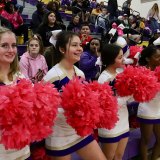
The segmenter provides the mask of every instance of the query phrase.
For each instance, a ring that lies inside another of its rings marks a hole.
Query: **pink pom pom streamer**
[[[135,100],[139,102],[145,102],[149,101],[154,98],[157,93],[159,90],[159,85],[157,81],[157,77],[153,74],[155,73],[151,71],[145,67],[139,67],[127,66],[124,71],[116,76],[116,82],[115,87],[117,90],[118,95],[122,97],[132,95]]]
[[[34,85],[30,81],[25,79],[21,79],[16,85],[8,85],[0,87],[0,119],[1,137],[1,141],[0,143],[4,144],[6,149],[20,149],[31,143],[31,142],[40,140],[44,138],[49,135],[53,131],[51,129],[57,113],[57,108],[60,103],[60,97],[57,90],[53,86],[52,84],[40,82]]]
[[[0,93],[0,119],[1,137],[1,141],[0,143],[3,143],[6,149],[20,149],[30,143],[31,135],[29,129],[32,123],[32,110],[34,98],[34,95],[32,86],[31,82],[24,79],[23,79],[16,85],[1,86]]]
[[[99,119],[101,111],[99,105],[99,99],[98,101],[99,96],[98,93],[94,92],[86,86],[87,85],[81,82],[83,81],[77,78],[73,78],[64,88],[63,86],[62,101],[62,105],[65,111],[64,113],[66,117],[67,121],[67,123],[73,127],[77,132],[80,136],[87,136],[87,135],[92,133],[94,128],[96,128],[96,124],[98,123],[100,119]]]
[[[46,137],[50,134],[52,133],[52,126],[54,125],[54,121],[56,117],[58,109],[59,104],[60,106],[61,100],[59,93],[55,87],[54,89],[54,85],[49,83],[41,82],[34,84],[34,91],[36,96],[33,110],[34,115],[34,121],[33,121],[31,133],[32,137],[32,141],[39,141]]]
[[[97,124],[97,128],[103,128],[110,129],[114,128],[115,125],[118,120],[119,120],[118,115],[118,107],[117,100],[115,96],[113,96],[113,93],[111,88],[107,82],[102,84],[97,83],[99,82],[94,81],[88,85],[91,89],[92,91],[100,93],[99,94],[99,102],[101,110],[100,119],[99,123]]]

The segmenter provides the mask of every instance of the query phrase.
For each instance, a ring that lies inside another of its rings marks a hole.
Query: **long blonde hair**
[[[13,79],[13,75],[18,72],[19,72],[19,65],[18,60],[18,56],[17,53],[13,61],[10,65],[10,69],[8,74],[8,78],[11,82]],[[1,39],[3,34],[5,33],[14,34],[15,35],[10,29],[2,27],[0,27],[0,41]],[[0,81],[2,82],[3,81],[0,76]]]
[[[154,3],[154,4],[151,9],[151,10],[153,13],[154,14],[158,15],[159,13],[159,8],[157,3]]]

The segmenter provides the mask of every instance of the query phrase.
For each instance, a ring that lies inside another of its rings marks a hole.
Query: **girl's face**
[[[82,26],[81,31],[80,30],[81,34],[84,34],[89,35],[90,34],[90,30],[89,26]]]
[[[93,54],[94,53],[98,52],[100,48],[100,44],[99,40],[95,39],[93,39],[90,43],[90,50]]]
[[[15,35],[12,33],[6,33],[8,32],[4,33],[1,35],[0,44],[0,64],[11,64],[14,60],[17,53],[17,48]]]
[[[157,52],[150,57],[150,59],[147,59],[148,63],[148,67],[149,67],[154,70],[156,67],[160,65],[160,50],[158,49],[157,48]]]
[[[79,16],[75,16],[73,19],[73,23],[78,24],[79,22],[80,17]]]
[[[56,11],[56,5],[54,3],[52,6],[53,11]]]
[[[48,15],[48,23],[50,24],[54,24],[56,20],[56,17],[54,13],[52,13]]]
[[[102,10],[102,14],[106,15],[107,13],[107,9],[103,8]]]
[[[115,64],[114,62],[113,66],[115,69],[117,68],[119,68],[123,67],[124,63],[123,55],[123,51],[121,49],[115,60]]]
[[[39,54],[40,48],[39,42],[36,40],[31,40],[28,47],[29,47],[29,52],[31,56],[35,57]]]
[[[83,47],[82,49],[80,38],[78,36],[74,36],[73,38],[69,40],[68,44],[66,46],[66,51],[61,53],[65,54],[64,55],[64,58],[68,61],[73,64],[79,61],[80,59],[80,57],[83,51]]]

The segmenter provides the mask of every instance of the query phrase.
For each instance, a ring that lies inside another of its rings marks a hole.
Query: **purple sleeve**
[[[84,70],[88,70],[94,67],[97,60],[97,56],[89,54],[90,53],[84,52],[81,56],[79,64],[80,68]]]

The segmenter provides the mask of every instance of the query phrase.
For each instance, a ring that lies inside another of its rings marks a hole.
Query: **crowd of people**
[[[33,84],[42,81],[53,83],[59,92],[62,92],[62,87],[75,77],[75,76],[85,78],[88,82],[92,81],[96,81],[101,84],[108,82],[112,87],[114,95],[117,99],[118,103],[121,107],[118,110],[118,121],[113,129],[98,128],[98,141],[101,145],[99,145],[92,134],[82,137],[68,124],[65,118],[63,106],[59,106],[57,116],[53,128],[54,132],[45,139],[45,150],[48,158],[55,160],[71,160],[71,153],[76,152],[83,160],[122,160],[128,141],[130,128],[129,123],[129,118],[127,106],[130,101],[127,99],[121,99],[118,95],[115,88],[116,77],[120,72],[124,65],[143,66],[153,71],[160,65],[160,28],[158,22],[159,18],[159,9],[156,2],[148,13],[147,20],[137,15],[132,15],[131,0],[125,1],[122,7],[124,11],[120,12],[118,9],[117,0],[109,0],[107,7],[103,2],[99,4],[94,0],[76,0],[72,2],[69,0],[55,1],[51,1],[46,5],[39,1],[36,6],[37,10],[33,13],[31,25],[29,26],[32,31],[32,37],[28,38],[28,25],[24,24],[21,13],[14,2],[6,0],[1,2],[1,7],[0,48],[0,86],[9,85],[18,82],[20,78],[30,79]],[[153,132],[154,133],[156,141],[152,150],[151,160],[156,160],[160,155],[160,102],[157,95],[153,100],[143,103],[138,103],[138,108],[137,115],[140,126],[141,135],[140,146],[141,160],[148,160],[148,146]],[[33,150],[28,145],[20,150],[6,149],[2,143],[0,143],[0,160],[35,160],[32,154]],[[16,36],[20,34],[24,34],[24,41],[27,46],[27,51],[20,57],[18,57]],[[60,13],[59,8],[72,11],[72,18],[67,27]],[[131,46],[135,46],[141,41],[144,36],[148,37],[149,46],[141,46],[135,54],[131,54]],[[101,33],[102,37],[98,38],[91,35],[93,23],[96,33]],[[151,25],[147,26],[148,22]]]

